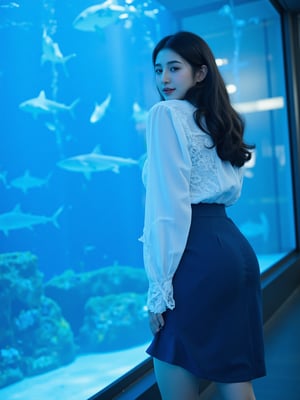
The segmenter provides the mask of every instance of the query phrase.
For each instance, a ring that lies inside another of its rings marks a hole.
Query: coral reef
[[[0,351],[0,368],[1,372],[0,377],[0,388],[7,385],[21,380],[24,376],[23,372],[21,368],[22,362],[21,356],[19,350],[13,347],[6,348],[2,348]]]
[[[64,316],[70,324],[75,335],[77,335],[84,319],[85,311],[85,304],[90,298],[98,296],[115,295],[126,292],[138,293],[143,294],[147,292],[148,285],[146,276],[144,270],[127,266],[111,265],[113,266],[104,267],[97,270],[83,273],[76,273],[72,270],[67,270],[62,274],[53,278],[45,284],[45,294],[56,301],[60,306]]]
[[[28,252],[21,253],[20,252],[0,254],[0,300],[1,304],[0,315],[0,367],[1,371],[0,388],[19,380],[26,376],[41,373],[68,363],[74,359],[76,350],[73,337],[73,333],[68,323],[63,317],[60,307],[51,299],[44,296],[43,281],[43,276],[37,268],[37,257]]]
[[[145,305],[147,297],[143,294],[127,293],[111,295],[101,297],[96,297],[90,298],[85,307],[85,316],[84,323],[80,331],[79,342],[81,350],[85,352],[114,351],[144,343],[149,333],[148,324],[144,323],[147,321],[147,313]]]
[[[0,363],[0,388],[29,376],[46,372],[72,362],[78,354],[89,352],[104,352],[124,349],[144,343],[149,340],[150,332],[148,328],[146,305],[146,295],[148,284],[144,270],[126,266],[114,265],[83,273],[76,273],[72,270],[65,270],[61,275],[53,277],[48,283],[43,283],[43,274],[37,269],[37,257],[29,252],[16,252],[12,253],[0,254]]]

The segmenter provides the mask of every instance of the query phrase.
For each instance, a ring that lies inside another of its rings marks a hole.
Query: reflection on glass
[[[280,24],[280,16],[268,1],[255,1],[241,4],[231,1],[216,9],[210,9],[197,15],[185,18],[182,25],[184,29],[189,29],[204,37],[212,47],[217,58],[217,62],[224,78],[232,101],[236,109],[243,114],[246,121],[246,140],[256,145],[253,158],[246,166],[244,187],[242,197],[239,202],[228,211],[255,248],[263,271],[295,248],[295,237],[288,123],[287,115],[283,60],[283,53]]]
[[[151,52],[156,42],[162,37],[178,29],[172,14],[158,1],[125,0],[100,2],[40,0],[34,6],[25,0],[15,2],[1,1],[0,8],[1,61],[0,68],[1,123],[0,170],[0,297],[1,301],[0,320],[0,397],[8,400],[38,397],[84,399],[103,388],[145,359],[145,349],[150,337],[145,306],[147,283],[143,268],[140,238],[143,224],[144,190],[140,176],[146,148],[144,138],[147,111],[158,99],[152,77]],[[198,14],[183,19],[181,27],[202,35],[213,49],[235,107],[245,115],[247,141],[256,144],[254,156],[246,167],[244,192],[241,201],[229,211],[256,249],[263,271],[295,247],[288,135],[280,26],[279,17],[267,0],[236,5],[232,1],[214,10],[208,2],[203,1]]]

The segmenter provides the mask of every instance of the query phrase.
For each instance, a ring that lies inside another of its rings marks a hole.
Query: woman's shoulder
[[[150,110],[150,113],[153,113],[162,111],[169,112],[174,113],[172,112],[180,113],[193,112],[195,108],[192,104],[185,100],[167,100],[165,101],[161,101],[153,105]]]

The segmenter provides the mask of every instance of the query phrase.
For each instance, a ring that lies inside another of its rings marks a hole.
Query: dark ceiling
[[[178,14],[182,12],[186,12],[208,7],[210,8],[215,5],[217,9],[218,8],[223,5],[224,5],[224,1],[212,0],[159,0],[159,2],[172,12]],[[300,12],[300,0],[278,0],[279,5],[280,5],[286,10],[294,12]],[[245,3],[245,0],[235,0],[235,4],[241,3]]]

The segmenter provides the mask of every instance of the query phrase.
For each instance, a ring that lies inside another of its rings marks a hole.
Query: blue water
[[[143,270],[141,237],[143,225],[144,191],[141,179],[141,167],[145,152],[145,122],[147,111],[158,99],[152,76],[151,53],[155,44],[160,38],[177,30],[177,19],[157,1],[121,0],[114,3],[126,8],[102,14],[102,20],[95,16],[82,27],[75,19],[88,7],[103,4],[93,0],[64,1],[44,0],[18,1],[0,0],[0,136],[0,252],[1,292],[7,306],[0,311],[0,323],[9,334],[0,336],[0,367],[4,376],[7,370],[18,371],[28,358],[38,359],[34,341],[32,349],[28,344],[40,327],[47,340],[52,337],[59,342],[72,330],[74,342],[70,358],[62,361],[58,368],[74,361],[82,365],[90,352],[101,356],[101,366],[107,372],[116,355],[120,363],[111,375],[104,376],[97,389],[110,382],[145,358],[144,349],[150,335],[147,325],[145,308],[135,309],[134,304],[143,304],[143,298],[139,297],[125,308],[124,304],[130,297],[127,292],[141,297],[146,291],[145,282],[139,273]],[[271,111],[246,113],[246,137],[257,145],[253,164],[247,167],[242,199],[228,211],[257,251],[262,272],[294,248],[294,235],[291,180],[281,42],[270,38],[280,38],[280,20],[268,2],[261,1],[259,10],[254,4],[238,7],[238,14],[232,18],[233,9],[222,7],[212,10],[211,6],[203,8],[207,11],[182,19],[181,26],[205,37],[218,57],[228,57],[229,65],[221,69],[227,83],[241,84],[242,92],[232,95],[232,101],[239,103],[269,98],[282,99],[282,105]],[[80,345],[79,332],[83,319],[85,302],[101,295],[99,313],[92,314],[96,321],[95,333],[100,342],[108,328],[107,348],[84,350]],[[61,309],[61,314],[39,300],[27,298],[35,284],[38,290],[51,294]],[[63,282],[63,291],[58,293],[45,290],[48,284],[68,272],[72,273]],[[15,386],[16,393],[25,388],[29,373],[23,370],[23,375],[5,383],[0,381],[0,387],[25,378]],[[92,374],[89,369],[82,373],[82,388],[94,385],[87,376]],[[123,324],[114,342],[108,341],[115,333],[113,324],[121,320]],[[41,349],[42,355],[55,349],[55,344],[46,342]],[[248,76],[249,71],[262,80],[256,85]],[[278,61],[268,66],[267,58],[271,55]],[[48,325],[49,309],[55,315]],[[81,283],[88,280],[90,285],[82,289]],[[8,395],[16,398],[12,385]],[[123,328],[131,324],[131,330],[123,332]],[[37,257],[32,270],[32,255]],[[6,253],[14,253],[13,258],[5,257]],[[129,276],[118,276],[120,270]],[[55,374],[55,365],[48,369]],[[268,28],[261,22],[269,20]],[[71,380],[79,374],[77,369]]]
[[[149,341],[150,333],[147,322],[144,297],[147,290],[145,276],[137,273],[143,271],[142,248],[138,238],[142,235],[143,220],[144,190],[141,179],[141,167],[146,151],[144,134],[147,111],[158,98],[152,82],[151,53],[154,45],[170,26],[170,14],[156,1],[118,2],[121,8],[110,11],[109,3],[103,3],[100,19],[91,7],[101,4],[94,1],[20,1],[0,1],[0,42],[1,50],[0,71],[1,135],[0,158],[0,252],[1,288],[5,305],[0,316],[3,332],[0,336],[0,387],[61,367],[90,352],[125,351]],[[125,360],[119,362],[118,373],[122,374],[146,356],[141,350],[128,367]],[[53,291],[46,289],[48,283],[62,276],[67,271],[71,271],[62,284],[62,293],[55,282]],[[75,20],[87,7],[89,20],[82,30]],[[84,306],[91,297],[96,298],[92,305],[94,317],[86,317]],[[95,279],[89,274],[103,270],[105,274]],[[80,339],[84,318],[88,318],[84,336]],[[89,324],[94,324],[94,337],[88,338],[91,330]],[[85,282],[83,290],[79,282]]]
[[[141,267],[141,247],[137,239],[141,234],[144,190],[141,183],[139,166],[121,167],[120,172],[103,171],[92,174],[90,181],[81,173],[63,170],[56,165],[59,161],[72,156],[90,153],[98,144],[104,154],[138,160],[145,153],[144,122],[133,119],[133,106],[135,102],[143,109],[148,109],[157,98],[151,83],[146,77],[150,67],[149,60],[153,44],[162,33],[160,22],[168,17],[161,6],[157,10],[158,16],[140,18],[137,12],[128,18],[128,29],[122,19],[96,32],[76,30],[72,24],[76,16],[91,3],[86,1],[59,2],[44,1],[9,3],[11,7],[1,9],[1,41],[4,55],[1,59],[1,103],[6,112],[1,114],[2,145],[0,151],[1,173],[6,172],[7,188],[0,182],[2,212],[10,212],[17,203],[25,213],[51,216],[60,206],[64,209],[58,219],[59,229],[50,224],[37,226],[31,231],[24,229],[11,230],[1,243],[1,251],[20,251],[30,249],[39,256],[39,263],[47,279],[68,267],[80,272],[115,263]],[[69,112],[38,114],[35,119],[33,113],[20,110],[18,105],[37,96],[44,89],[47,98],[68,105],[79,99],[72,116]],[[63,56],[76,55],[63,65],[47,61],[42,64],[43,30],[58,45]],[[20,189],[9,187],[12,180],[23,176],[27,169],[32,177],[49,180],[45,186],[29,189],[25,195]],[[96,103],[101,104],[110,93],[111,101],[102,118],[97,123],[91,123],[90,119]],[[154,1],[142,8],[140,2],[136,2],[142,17],[143,11],[156,9],[157,5]]]

